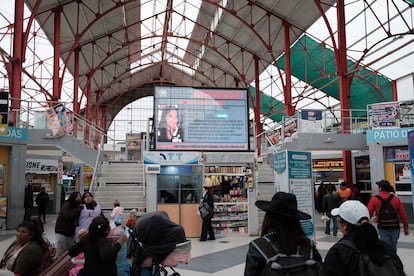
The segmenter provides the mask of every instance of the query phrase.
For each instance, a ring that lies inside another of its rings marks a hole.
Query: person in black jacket
[[[311,216],[297,209],[297,200],[294,194],[282,192],[277,192],[270,201],[260,200],[256,201],[255,205],[266,213],[262,224],[261,233],[261,237],[250,242],[246,258],[244,276],[269,275],[264,271],[266,268],[266,260],[254,244],[267,244],[268,246],[264,249],[266,254],[273,255],[272,246],[276,247],[280,253],[288,255],[299,253],[315,261],[315,270],[319,269],[322,259],[314,244],[307,238],[301,225],[300,220],[309,220]],[[269,240],[272,245],[267,242]]]
[[[403,269],[403,265],[400,259],[390,246],[379,239],[378,234],[374,226],[369,222],[369,212],[366,206],[357,200],[348,200],[341,204],[339,208],[336,208],[331,211],[332,216],[338,216],[339,227],[344,236],[343,238],[330,248],[326,256],[320,272],[320,276],[337,275],[335,276],[358,275],[370,275],[366,270],[369,266],[360,261],[361,254],[366,254],[371,262],[385,271],[384,263],[390,264],[389,262],[385,262],[386,258],[393,258],[393,265],[396,264],[397,271],[390,274],[383,275],[405,275]],[[354,248],[350,247],[348,243],[352,244]],[[361,270],[366,272],[361,274]]]
[[[202,228],[201,235],[199,240],[202,241],[206,241],[207,239],[207,235],[209,236],[208,240],[215,240],[215,236],[213,228],[211,222],[213,216],[209,216],[205,218],[204,218],[202,222]],[[202,202],[206,202],[210,207],[210,209],[213,210],[213,214],[214,212],[214,207],[213,198],[212,194],[210,190],[212,187],[211,182],[210,184],[206,183],[203,187],[203,189]]]
[[[45,189],[45,187],[42,187],[41,190],[36,197],[36,201],[35,199],[38,209],[38,216],[40,220],[41,218],[42,216],[43,218],[43,222],[46,223],[46,211],[49,201],[49,196]]]
[[[24,219],[22,220],[30,220],[31,215],[32,217],[33,200],[33,196],[32,183],[31,183],[33,176],[30,174],[26,174],[25,179],[26,183],[25,184],[24,205],[25,212],[24,213]]]
[[[69,254],[72,258],[83,252],[85,257],[85,263],[83,268],[79,272],[78,276],[93,276],[98,275],[117,276],[117,271],[116,260],[118,252],[121,248],[123,243],[127,242],[127,236],[122,232],[116,242],[112,243],[107,237],[110,232],[109,220],[103,216],[98,216],[93,219],[89,227],[88,234],[77,243],[69,249]]]
[[[56,255],[58,256],[75,244],[75,230],[78,220],[80,213],[83,208],[80,204],[81,202],[81,194],[78,192],[74,192],[70,194],[68,199],[62,206],[55,225],[55,235],[56,251]]]
[[[327,194],[324,195],[323,200],[323,209],[329,219],[325,223],[325,234],[330,235],[330,225],[332,221],[333,227],[332,231],[333,235],[333,236],[337,236],[338,225],[337,222],[337,217],[331,215],[331,211],[336,208],[340,207],[340,200],[338,194],[337,194],[333,185],[329,185],[327,188]]]

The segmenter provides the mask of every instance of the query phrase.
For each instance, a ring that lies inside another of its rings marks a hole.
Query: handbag
[[[202,219],[206,219],[212,216],[212,210],[207,202],[201,202],[199,206],[199,211],[202,218]]]

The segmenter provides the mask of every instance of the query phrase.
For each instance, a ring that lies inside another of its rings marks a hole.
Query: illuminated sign
[[[155,87],[154,99],[155,145],[156,150],[187,150],[236,151],[245,151],[249,150],[248,122],[248,104],[247,89],[194,88],[192,87]]]

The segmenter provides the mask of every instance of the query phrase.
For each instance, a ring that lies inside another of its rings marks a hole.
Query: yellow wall
[[[7,194],[8,182],[9,161],[10,151],[10,147],[2,146],[0,146],[0,164],[3,164],[4,166],[4,181],[3,194],[5,195]]]
[[[385,162],[384,167],[384,171],[385,179],[389,181],[390,183],[394,188],[395,190],[395,186],[394,167],[394,163],[390,162]]]

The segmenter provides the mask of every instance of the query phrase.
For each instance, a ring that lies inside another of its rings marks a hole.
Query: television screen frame
[[[154,124],[155,150],[194,151],[230,151],[234,152],[241,151],[251,151],[249,132],[249,100],[247,88],[222,88],[200,87],[156,86],[154,89]],[[168,130],[165,121],[162,124],[161,119],[168,113],[173,124],[178,124],[178,128]],[[173,109],[172,113],[168,112]]]

